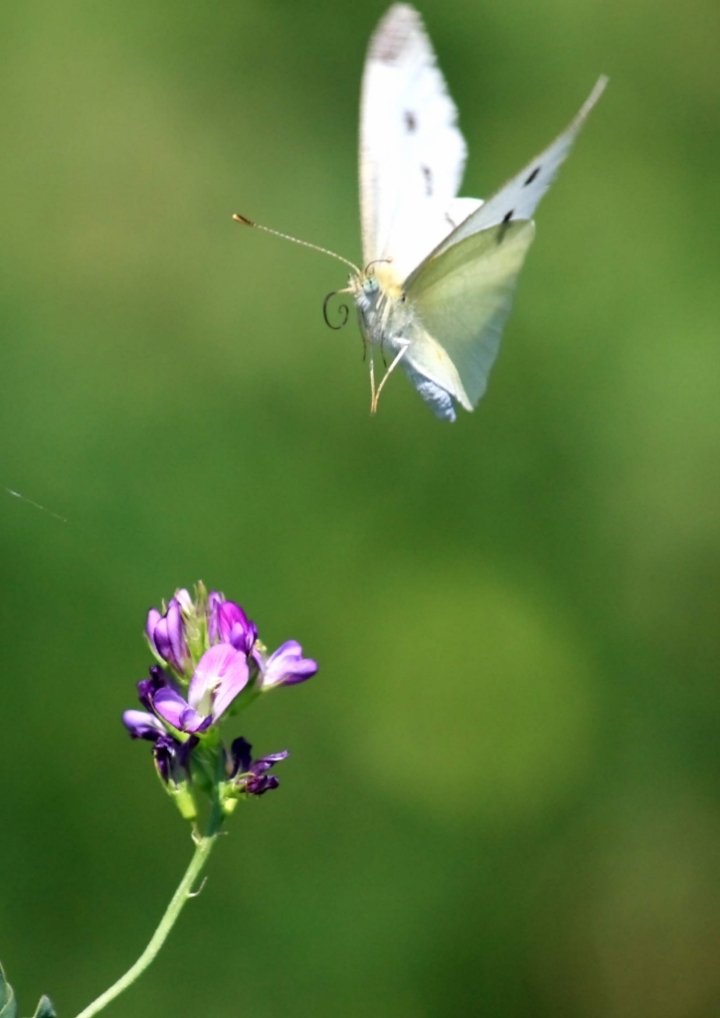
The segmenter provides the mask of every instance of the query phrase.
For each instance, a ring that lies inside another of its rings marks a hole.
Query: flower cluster
[[[220,819],[233,809],[240,797],[259,795],[278,786],[278,779],[267,771],[288,755],[286,751],[252,760],[250,744],[242,737],[234,740],[228,753],[219,736],[218,723],[269,690],[302,682],[317,673],[317,662],[303,657],[301,645],[289,640],[269,655],[258,637],[257,628],[239,605],[198,583],[194,599],[187,590],[178,590],[162,612],[154,608],[148,613],[145,636],[158,663],[151,667],[149,677],[138,683],[139,700],[144,710],[127,710],[122,717],[131,737],[152,741],[157,771],[185,817],[195,820],[198,810],[197,791],[205,792]]]

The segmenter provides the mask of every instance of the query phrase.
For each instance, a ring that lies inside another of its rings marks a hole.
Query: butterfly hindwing
[[[516,283],[534,234],[534,224],[526,219],[509,224],[503,224],[468,237],[440,254],[431,256],[408,281],[406,289],[408,299],[417,313],[419,327],[406,354],[407,363],[415,372],[444,389],[467,410],[472,410],[485,391],[489,372],[497,354],[504,325],[510,312]]]

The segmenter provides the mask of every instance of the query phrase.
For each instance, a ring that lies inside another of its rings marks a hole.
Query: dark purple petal
[[[302,646],[296,641],[291,640],[286,642],[273,653],[264,664],[262,671],[261,688],[268,689],[280,685],[288,685],[297,683],[307,680],[317,672],[318,666],[314,660],[302,658]]]
[[[239,772],[246,772],[250,770],[252,757],[251,754],[252,747],[250,743],[242,737],[238,737],[231,743],[231,755],[233,763],[233,769],[230,777],[234,776]]]
[[[161,736],[165,736],[165,730],[161,722],[153,715],[142,711],[134,710],[126,710],[123,715],[123,722],[128,730],[131,737],[155,741]]]
[[[138,694],[141,704],[151,711],[152,708],[152,699],[155,693],[161,688],[171,685],[169,676],[159,665],[155,665],[150,668],[150,678],[142,680],[137,684]]]
[[[245,787],[245,791],[250,794],[257,795],[261,795],[268,791],[278,787],[280,783],[278,778],[273,775],[263,775],[259,777],[251,777],[248,781]]]
[[[234,769],[230,776],[236,778],[235,784],[238,791],[249,794],[259,795],[278,786],[279,782],[277,778],[266,773],[279,761],[284,759],[290,754],[286,751],[267,755],[256,760],[251,760],[251,745],[242,737],[234,740],[231,749]]]
[[[177,751],[180,744],[169,735],[165,735],[156,741],[153,751],[156,766],[161,777],[168,784],[176,769]]]
[[[258,776],[264,773],[273,767],[275,763],[288,757],[289,751],[283,751],[281,752],[267,755],[252,762],[249,769],[254,775]]]
[[[217,720],[246,685],[249,678],[249,671],[245,655],[229,644],[221,643],[210,648],[199,661],[189,687],[188,698],[190,705],[202,713],[212,714],[213,720]]]
[[[190,778],[190,758],[193,750],[200,740],[194,735],[182,743],[166,733],[159,737],[155,743],[153,751],[156,766],[161,777],[167,784],[171,781],[178,783]]]

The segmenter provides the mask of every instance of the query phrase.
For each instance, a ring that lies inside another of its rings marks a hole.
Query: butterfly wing
[[[469,216],[439,244],[432,255],[436,256],[476,233],[497,225],[517,220],[527,220],[531,218],[538,204],[554,180],[561,165],[567,156],[589,113],[604,91],[608,78],[601,77],[575,118],[550,146],[524,167],[522,171],[513,178]],[[417,269],[422,272],[422,265]]]
[[[448,92],[420,16],[412,6],[400,3],[392,5],[370,40],[362,81],[360,137],[360,194],[364,263],[386,258],[401,282],[442,239],[480,203],[467,199],[472,205],[454,205],[465,162],[466,144],[456,124],[457,110]]]
[[[485,391],[489,372],[497,355],[503,328],[510,312],[517,279],[534,234],[534,223],[526,220],[518,220],[476,233],[427,260],[405,289],[417,319],[417,327],[404,359],[409,374],[417,386],[417,375],[428,380],[449,394],[467,410],[472,410]]]
[[[517,279],[534,234],[532,214],[558,172],[586,118],[606,86],[607,79],[601,78],[571,124],[550,146],[454,229],[408,277],[403,287],[417,312],[419,326],[406,355],[406,370],[421,393],[443,419],[453,419],[443,411],[442,391],[447,393],[468,410],[472,410],[486,390],[488,375],[498,351],[503,328],[509,314]],[[419,383],[427,379],[434,387],[424,394]]]

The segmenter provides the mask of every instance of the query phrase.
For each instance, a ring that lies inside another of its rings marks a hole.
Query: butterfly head
[[[360,308],[368,308],[389,299],[400,299],[403,293],[402,282],[394,268],[390,259],[380,259],[368,263],[364,270],[352,276],[349,282],[349,288]]]
[[[366,296],[370,297],[378,291],[380,287],[380,284],[374,275],[364,275],[361,279],[360,287]]]

